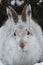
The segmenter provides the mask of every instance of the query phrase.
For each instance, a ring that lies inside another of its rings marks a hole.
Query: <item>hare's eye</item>
[[[26,32],[28,36],[30,33],[26,28]]]
[[[16,33],[14,31],[14,36],[16,36]]]
[[[29,33],[31,32],[27,31],[27,35],[31,34]]]

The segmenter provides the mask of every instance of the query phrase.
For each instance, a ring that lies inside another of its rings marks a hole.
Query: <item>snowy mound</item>
[[[36,65],[43,65],[43,62],[39,63],[33,64]]]

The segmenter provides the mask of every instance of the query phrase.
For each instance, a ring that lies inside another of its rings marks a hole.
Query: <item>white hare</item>
[[[5,65],[32,65],[39,61],[40,61],[40,59],[42,55],[42,52],[41,48],[42,50],[41,45],[42,41],[41,43],[42,33],[42,31],[39,25],[32,20],[30,10],[31,12],[31,8],[29,4],[29,6],[27,5],[26,4],[23,10],[21,15],[19,15],[14,11],[12,7],[8,6],[7,10],[8,18],[8,19],[5,23],[0,29],[0,61]]]

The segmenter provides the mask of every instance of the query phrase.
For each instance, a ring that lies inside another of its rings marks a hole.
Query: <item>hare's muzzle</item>
[[[20,46],[22,50],[25,46],[26,45],[22,42],[20,42]]]

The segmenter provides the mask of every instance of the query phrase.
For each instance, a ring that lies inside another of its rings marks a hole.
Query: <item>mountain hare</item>
[[[39,25],[32,20],[31,15],[31,6],[26,4],[23,10],[21,15],[18,15],[15,10],[12,10],[14,9],[10,6],[9,5],[7,9],[8,19],[5,23],[0,29],[0,61],[5,65],[32,65],[39,61],[40,61],[42,55],[42,51],[41,48],[42,50],[41,46],[42,47],[40,43],[43,43],[41,42],[42,38],[42,31]]]

